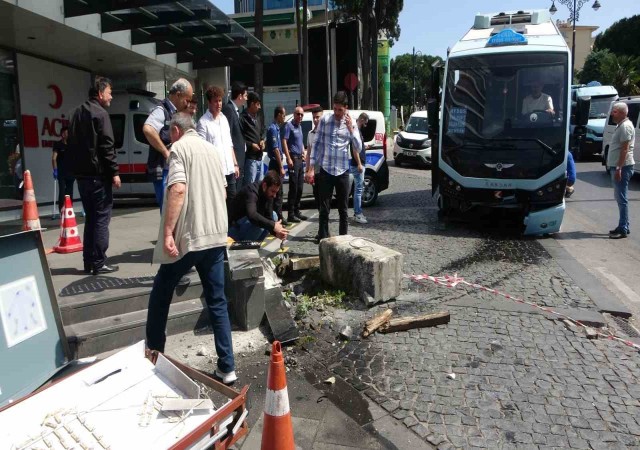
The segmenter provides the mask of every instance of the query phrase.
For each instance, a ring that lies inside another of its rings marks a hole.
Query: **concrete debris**
[[[447,373],[447,378],[454,380],[455,380],[456,376],[456,374],[454,373],[449,373],[448,375]]]
[[[298,363],[297,359],[289,355],[286,355],[284,359],[284,362],[286,366],[290,366],[295,367],[299,364]]]
[[[598,335],[597,331],[593,328],[589,327],[585,327],[584,331],[587,338],[588,339],[598,339]]]
[[[202,346],[197,350],[196,355],[199,356],[208,356],[208,351],[205,346]]]
[[[336,380],[337,379],[333,376],[329,378],[323,381],[325,382],[323,383],[331,385],[335,384]]]
[[[340,337],[346,340],[348,340],[352,338],[353,332],[352,328],[348,325],[345,325],[340,331]]]

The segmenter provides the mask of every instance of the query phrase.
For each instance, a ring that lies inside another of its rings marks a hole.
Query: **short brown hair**
[[[348,97],[345,91],[338,91],[333,97],[333,103],[342,105],[346,107],[348,107]]]
[[[212,99],[214,98],[221,98],[221,100],[224,96],[224,92],[220,87],[216,86],[209,86],[206,91],[205,95],[208,101],[214,100]]]
[[[276,186],[280,187],[282,183],[280,176],[275,170],[269,170],[265,175],[262,181],[268,187]]]

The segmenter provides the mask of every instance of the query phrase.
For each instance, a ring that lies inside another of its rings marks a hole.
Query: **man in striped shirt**
[[[336,197],[340,220],[339,225],[339,234],[344,235],[348,233],[348,201],[349,191],[350,143],[354,153],[359,153],[362,148],[360,135],[348,113],[348,100],[345,92],[339,91],[333,96],[333,114],[328,114],[321,119],[317,128],[317,135],[311,156],[306,178],[309,183],[318,182],[318,188],[320,204],[320,216],[318,236],[318,242],[323,239],[329,237],[329,217],[334,187],[336,192]],[[314,167],[317,161],[320,169],[316,175]]]

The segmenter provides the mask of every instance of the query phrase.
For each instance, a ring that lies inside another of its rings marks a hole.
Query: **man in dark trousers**
[[[162,213],[164,191],[168,170],[167,164],[171,142],[169,134],[169,123],[175,113],[187,110],[193,95],[193,88],[187,79],[177,79],[170,88],[168,97],[163,100],[160,105],[156,106],[146,120],[143,126],[143,132],[149,144],[147,167],[147,172],[154,186],[156,200]]]
[[[246,145],[245,161],[243,181],[243,186],[261,180],[264,175],[262,158],[265,147],[264,123],[262,117],[259,113],[261,106],[261,102],[259,97],[256,93],[252,92],[247,95],[247,107],[244,112],[240,115],[240,125]]]
[[[307,170],[307,181],[311,183],[317,182],[320,201],[320,208],[319,229],[317,242],[330,236],[329,231],[329,218],[334,188],[336,193],[336,201],[339,213],[339,235],[348,235],[348,220],[349,172],[351,149],[356,153],[361,153],[362,143],[358,129],[348,113],[348,105],[347,94],[343,91],[338,91],[333,98],[333,113],[324,116],[320,121],[317,128],[317,136],[310,159],[310,166]],[[315,173],[315,163],[319,165],[319,173]]]
[[[248,184],[239,191],[231,206],[229,217],[232,224],[229,230],[229,236],[237,241],[249,240],[254,241],[263,241],[269,233],[284,241],[288,235],[288,231],[281,223],[273,209],[273,201],[281,187],[281,177],[277,172],[269,170],[263,180]]]
[[[62,210],[65,205],[65,195],[69,195],[72,200],[73,196],[73,187],[75,179],[70,173],[68,167],[69,163],[65,162],[68,146],[68,126],[63,126],[61,129],[61,139],[53,144],[52,153],[52,159],[53,175],[54,179],[58,181],[58,210]]]
[[[112,84],[109,79],[97,76],[89,92],[89,99],[72,112],[69,128],[68,160],[72,174],[76,177],[85,213],[84,242],[83,255],[85,272],[95,275],[115,272],[119,268],[106,264],[106,254],[109,244],[109,227],[113,202],[112,187],[118,189],[121,185],[114,145],[114,137],[110,118],[105,108],[110,106],[112,98]]]
[[[240,173],[238,179],[239,183],[243,179],[245,158],[245,143],[241,128],[239,119],[241,111],[240,110],[246,104],[247,98],[247,88],[245,84],[241,82],[233,82],[231,89],[231,96],[228,102],[222,107],[222,112],[228,120],[234,150],[237,164],[239,165]]]
[[[268,171],[272,170],[279,174],[283,181],[285,174],[284,163],[284,155],[282,149],[280,134],[280,128],[284,123],[286,114],[286,110],[282,105],[278,105],[274,111],[274,120],[267,130],[266,149],[269,159]],[[282,209],[283,197],[283,189],[279,189],[278,194],[274,200],[274,210],[283,226],[287,226],[288,222],[283,217]]]
[[[300,204],[304,182],[303,162],[305,157],[305,153],[303,141],[303,133],[301,123],[305,112],[301,106],[295,107],[293,120],[287,123],[285,126],[282,138],[282,147],[287,160],[289,176],[288,205],[288,222],[298,223],[302,220],[307,220],[307,217],[301,214],[300,209]]]

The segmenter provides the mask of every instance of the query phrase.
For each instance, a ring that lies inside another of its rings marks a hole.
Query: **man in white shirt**
[[[227,210],[236,195],[236,179],[240,176],[239,167],[236,158],[232,141],[229,123],[222,111],[222,99],[224,95],[224,91],[218,86],[211,86],[206,90],[205,95],[208,101],[208,110],[198,121],[196,130],[201,137],[216,147],[219,157],[221,161],[227,185],[226,189],[227,197]]]
[[[554,111],[553,102],[551,96],[542,92],[543,84],[542,82],[536,80],[531,85],[532,93],[523,99],[522,110],[522,114],[525,115],[539,111],[544,111],[554,116]]]

